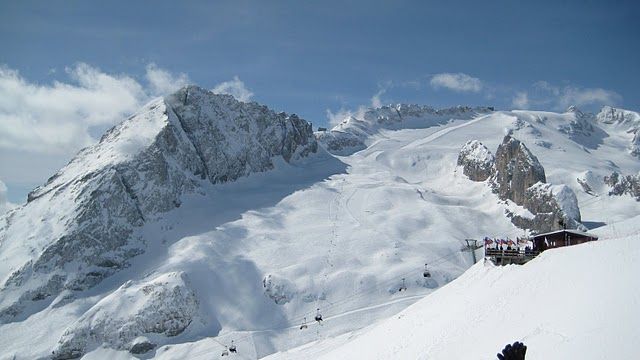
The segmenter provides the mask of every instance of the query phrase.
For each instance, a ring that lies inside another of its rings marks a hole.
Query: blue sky
[[[5,86],[0,85],[0,97],[13,99],[20,92],[70,100],[57,115],[67,122],[54,129],[57,119],[39,121],[48,114],[44,100],[32,111],[29,101],[19,98],[10,105],[0,103],[0,129],[14,138],[0,138],[0,180],[7,184],[9,200],[20,203],[30,188],[41,183],[76,152],[148,97],[171,90],[171,84],[195,83],[208,88],[240,89],[249,98],[279,110],[296,113],[320,126],[327,126],[330,113],[336,115],[373,103],[405,102],[427,104],[438,107],[462,104],[495,106],[500,109],[522,108],[560,110],[572,102],[592,112],[605,103],[640,111],[640,21],[640,5],[633,1],[448,1],[254,1],[202,2],[153,1],[78,1],[18,2],[0,1],[0,64]],[[113,113],[106,110],[114,105],[85,100],[93,95],[112,100],[112,104],[127,104]],[[93,106],[103,107],[99,116],[88,116]],[[36,138],[28,130],[41,126]],[[79,94],[80,101],[60,93]],[[66,127],[73,136],[64,137]]]

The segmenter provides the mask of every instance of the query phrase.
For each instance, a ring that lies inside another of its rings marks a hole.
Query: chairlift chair
[[[318,307],[317,312],[317,313],[315,317],[315,321],[318,321],[316,322],[321,323],[323,320],[322,316],[320,312],[320,310]]]
[[[429,272],[427,264],[425,264],[423,275],[424,278],[430,278],[431,276],[430,272]]]
[[[405,279],[406,278],[402,278],[402,284],[398,291],[400,292],[402,291],[406,291],[407,289]]]
[[[308,327],[306,319],[306,317],[304,317],[303,321],[300,327],[300,330],[307,329]]]
[[[228,349],[230,353],[237,353],[237,349],[235,345],[233,340],[232,339],[231,344]]]

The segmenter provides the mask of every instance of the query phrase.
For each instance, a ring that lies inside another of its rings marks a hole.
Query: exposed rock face
[[[460,151],[457,162],[457,165],[463,167],[463,173],[473,181],[484,181],[492,175],[495,159],[493,155],[486,146],[476,140],[471,140],[466,143]]]
[[[538,233],[548,232],[561,229],[564,227],[572,229],[588,230],[580,223],[581,215],[577,203],[577,199],[575,194],[567,185],[553,186],[551,184],[537,183],[527,189],[525,193],[526,199],[524,207],[534,214],[534,218],[527,218],[516,215],[512,215],[511,219],[517,226],[534,230]]]
[[[524,205],[526,200],[526,190],[530,187],[538,182],[546,183],[546,178],[544,169],[537,159],[524,144],[508,135],[503,140],[502,144],[497,148],[495,159],[495,173],[493,177],[494,188],[501,199],[509,199],[520,205]]]
[[[329,151],[336,154],[346,155],[365,148],[365,142],[366,138],[382,129],[423,128],[445,124],[453,119],[471,119],[477,116],[494,111],[493,107],[474,107],[460,106],[442,109],[435,109],[429,106],[401,104],[383,106],[378,108],[370,108],[348,117],[329,131],[322,131],[316,132],[316,139]]]
[[[323,145],[326,150],[334,154],[338,154],[339,155],[352,153],[367,148],[363,140],[367,137],[361,134],[357,134],[353,132],[348,132],[332,130],[330,131],[315,132],[316,140]]]
[[[597,177],[593,175],[593,171],[587,170],[580,176],[576,178],[577,183],[581,186],[582,190],[586,193],[593,196],[598,196],[592,185],[594,185],[598,183]]]
[[[277,276],[271,275],[267,275],[263,280],[264,293],[270,298],[278,305],[284,305],[292,300],[296,293],[295,285],[286,279]]]
[[[133,341],[131,348],[130,347],[129,351],[131,354],[143,354],[148,352],[154,349],[157,345],[147,339],[143,337],[141,337]]]
[[[640,201],[640,175],[631,175],[623,176],[616,172],[614,172],[609,176],[604,177],[604,183],[610,187],[609,195],[618,195],[618,196],[626,194],[632,196],[638,201]]]
[[[637,157],[640,157],[640,128],[633,130],[633,136],[629,149],[630,154]]]
[[[568,113],[573,113],[575,118],[568,123],[569,124],[564,124],[558,127],[558,130],[566,134],[571,138],[579,137],[581,136],[586,137],[591,136],[595,129],[593,124],[591,120],[593,119],[593,114],[590,113],[586,114],[581,111],[581,110],[574,106],[570,106],[566,111]]]
[[[622,109],[615,108],[608,106],[604,106],[596,116],[597,120],[602,123],[619,127],[622,127],[628,133],[633,135],[629,145],[629,153],[634,156],[640,157],[640,114],[636,112]]]
[[[565,227],[586,230],[580,222],[581,218],[575,194],[567,185],[554,186],[546,183],[544,168],[523,143],[507,135],[497,150],[495,158],[485,146],[476,140],[468,141],[460,151],[457,164],[463,166],[464,174],[474,181],[484,181],[490,177],[492,187],[502,200],[512,201],[528,210],[533,216],[527,217],[507,211],[507,215],[515,225],[524,229],[530,229],[538,233],[550,231]]]
[[[43,307],[63,290],[86,290],[129,264],[128,259],[145,251],[146,245],[138,233],[144,223],[180,205],[182,195],[196,191],[204,181],[215,183],[232,181],[252,173],[272,170],[276,156],[290,163],[317,151],[317,144],[310,124],[294,115],[274,112],[256,103],[242,103],[227,95],[219,95],[190,85],[163,99],[157,99],[148,104],[139,112],[107,132],[97,144],[83,150],[44,185],[31,192],[26,205],[12,212],[0,230],[0,250],[13,256],[0,264],[0,321],[13,321],[32,302],[38,302]]]
[[[281,156],[286,161],[306,156],[317,150],[317,144],[313,138],[311,124],[293,115],[282,113],[275,113],[266,107],[253,103],[247,104],[236,100],[228,95],[216,95],[198,88],[187,87],[180,90],[167,98],[167,102],[174,111],[181,126],[201,159],[205,174],[212,183],[231,181],[254,172],[258,172],[273,169],[273,156]]]
[[[130,350],[133,354],[149,351],[154,345],[148,341],[140,341],[140,337],[146,334],[158,334],[170,337],[178,335],[190,325],[197,313],[199,304],[196,296],[183,273],[168,273],[157,277],[151,281],[135,284],[129,281],[95,305],[66,330],[53,352],[53,359],[68,359],[82,356],[89,345],[106,343],[110,348]]]

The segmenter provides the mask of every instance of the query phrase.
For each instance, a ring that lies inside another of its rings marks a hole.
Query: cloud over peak
[[[7,188],[3,181],[1,179],[0,182],[0,216],[4,215],[6,212],[14,208],[16,205],[8,201],[7,196]]]
[[[72,67],[65,70],[72,82],[66,83],[56,81],[49,85],[44,85],[28,82],[16,71],[4,66],[0,67],[0,148],[18,149],[34,152],[63,152],[89,145],[93,140],[88,132],[88,127],[113,123],[128,113],[133,112],[147,96],[143,87],[135,80],[129,76],[107,74],[82,62]]]
[[[355,110],[348,109],[343,106],[335,113],[330,110],[331,109],[326,109],[326,114],[328,122],[331,126],[335,126],[342,122],[346,119],[353,117],[360,119],[364,117],[365,112],[370,108],[379,108],[383,106],[382,96],[386,93],[388,88],[392,85],[388,83],[384,85],[379,85],[379,89],[370,99],[370,106],[362,105],[358,106]]]
[[[515,95],[512,101],[512,106],[516,108],[517,109],[528,109],[529,107],[529,97],[527,92],[525,91],[520,91],[515,94]]]
[[[151,93],[154,95],[166,95],[184,86],[189,84],[189,79],[186,74],[182,73],[175,75],[172,74],[168,71],[158,67],[155,63],[149,63],[146,68],[146,78],[149,84]]]
[[[534,107],[542,109],[547,109],[559,111],[563,111],[569,106],[574,105],[579,107],[593,105],[597,106],[608,105],[616,105],[622,101],[622,96],[614,91],[601,88],[585,88],[573,85],[558,86],[546,81],[538,81],[532,85],[530,89],[516,92],[512,100],[512,107],[519,109],[528,109]]]
[[[571,105],[575,105],[580,106],[596,104],[605,105],[614,105],[621,100],[621,96],[617,93],[613,91],[600,88],[582,88],[569,86],[562,89],[560,99],[560,106],[565,108]]]
[[[219,94],[228,94],[234,96],[237,100],[241,101],[246,102],[250,101],[254,94],[247,88],[243,81],[240,80],[238,76],[234,76],[233,80],[222,82],[212,89],[213,92]]]
[[[152,63],[146,66],[144,76],[146,82],[141,83],[131,76],[120,74],[110,74],[85,63],[78,63],[65,69],[68,81],[57,80],[48,85],[30,82],[21,76],[19,72],[4,65],[0,65],[0,148],[31,153],[68,155],[95,142],[95,134],[90,133],[92,128],[102,129],[112,126],[134,112],[153,97],[166,95],[189,83],[189,78],[185,73],[174,74]],[[235,76],[233,80],[221,83],[213,91],[229,93],[243,101],[248,101],[254,93],[247,89],[239,78]]]

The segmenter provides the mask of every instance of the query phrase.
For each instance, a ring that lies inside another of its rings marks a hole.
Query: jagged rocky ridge
[[[462,168],[465,175],[474,181],[484,181],[488,180],[495,193],[503,200],[510,201],[527,209],[534,216],[525,216],[508,211],[507,215],[516,226],[539,233],[559,229],[563,227],[584,229],[582,223],[575,193],[566,185],[554,186],[547,184],[544,169],[537,159],[523,143],[507,134],[499,146],[494,157],[486,146],[476,140],[468,141],[460,151],[457,162]]]
[[[640,157],[640,114],[636,112],[627,110],[614,108],[609,106],[604,106],[596,116],[596,118],[600,123],[614,126],[623,127],[627,133],[633,135],[629,145],[629,153],[637,157]]]
[[[626,194],[633,197],[638,201],[640,201],[640,175],[630,175],[624,176],[616,172],[614,172],[609,176],[604,177],[604,183],[610,187],[609,195],[615,195],[620,196]]]
[[[229,95],[219,95],[195,86],[188,86],[165,98],[152,101],[139,112],[107,132],[96,145],[84,149],[46,183],[29,194],[28,203],[10,214],[0,226],[0,246],[3,252],[15,254],[0,265],[0,321],[9,322],[27,316],[29,311],[45,307],[62,291],[80,291],[88,289],[129,264],[129,259],[144,252],[146,245],[139,233],[142,224],[164,212],[180,206],[182,195],[197,191],[203,182],[218,183],[232,181],[248,174],[273,169],[276,156],[288,162],[297,160],[316,152],[317,146],[310,123],[293,115],[275,112],[260,104],[239,102]]]
[[[327,150],[335,154],[346,155],[366,148],[365,139],[382,129],[417,128],[422,128],[444,124],[454,119],[468,119],[494,111],[493,107],[475,107],[461,106],[439,109],[428,106],[409,104],[396,104],[362,110],[358,114],[348,117],[329,131],[316,131],[316,138]]]

